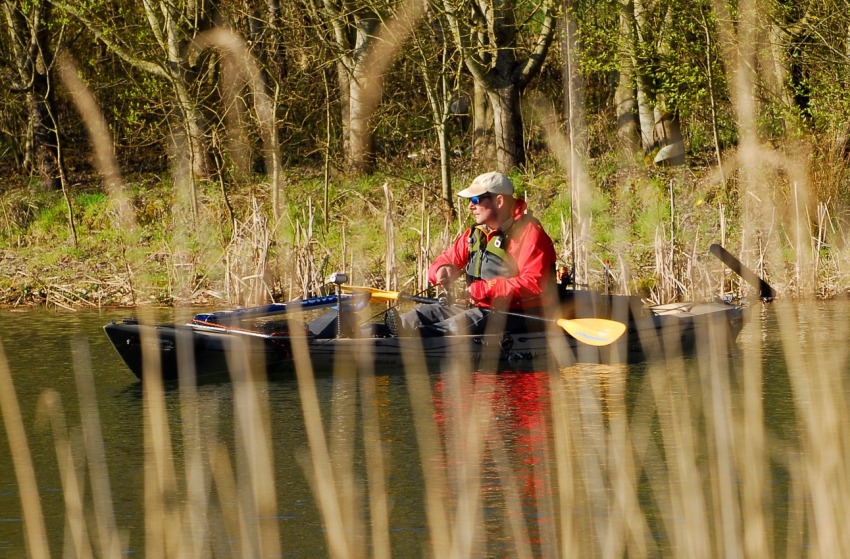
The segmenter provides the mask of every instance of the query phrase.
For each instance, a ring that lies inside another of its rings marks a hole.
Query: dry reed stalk
[[[492,415],[491,402],[492,389],[485,385],[483,391],[481,386],[473,385],[470,370],[451,367],[442,376],[444,388],[442,395],[442,414],[445,425],[446,470],[449,486],[446,505],[452,524],[449,557],[462,558],[480,556],[482,539],[481,467],[484,449],[483,435],[487,432]]]
[[[666,258],[666,254],[663,230],[663,226],[656,227],[654,247],[656,277],[658,278],[658,286],[650,290],[650,297],[653,303],[660,304],[666,303],[670,301],[670,292],[671,292]]]
[[[568,268],[572,265],[572,251],[570,247],[572,244],[572,233],[569,221],[565,219],[562,211],[560,217],[560,231],[561,247],[558,253],[562,261],[566,264]]]
[[[845,462],[850,455],[850,415],[848,411],[844,377],[836,372],[842,370],[848,361],[848,348],[843,342],[831,352],[811,352],[799,347],[809,339],[833,339],[834,331],[844,332],[847,325],[834,329],[835,325],[822,322],[808,323],[804,307],[796,313],[789,307],[782,305],[779,309],[783,347],[793,392],[795,409],[799,419],[801,455],[799,483],[804,496],[806,530],[813,555],[821,557],[844,557],[850,555],[850,536],[842,520],[848,513],[848,496],[850,492],[850,478]]]
[[[426,288],[430,285],[428,278],[428,273],[430,266],[432,252],[431,227],[430,221],[427,221],[425,227],[425,242],[421,251],[422,261],[419,267],[419,283],[417,286],[418,292],[424,292]]]
[[[678,365],[674,367],[655,367],[650,372],[657,407],[664,452],[667,458],[662,466],[664,477],[652,480],[656,494],[663,497],[659,503],[662,507],[662,519],[665,532],[669,535],[671,552],[675,557],[712,558],[711,536],[708,532],[707,504],[702,492],[698,490],[703,484],[695,434],[696,430],[689,402],[676,395],[687,394],[687,382],[683,374],[683,367]]]
[[[768,435],[766,431],[763,394],[764,372],[762,368],[762,356],[761,345],[755,344],[743,356],[743,375],[740,401],[741,416],[737,423],[739,440],[736,457],[741,480],[741,517],[746,520],[742,529],[743,549],[746,557],[763,557],[776,556],[770,536],[773,532],[774,524],[771,512],[770,463],[768,453]]]
[[[54,389],[48,389],[43,392],[39,399],[39,415],[46,415],[51,427],[54,440],[54,446],[58,462],[65,508],[66,530],[65,550],[73,549],[74,557],[81,559],[95,557],[93,551],[85,519],[84,492],[85,481],[79,478],[72,447],[65,420],[65,415],[60,396]]]
[[[330,557],[334,559],[345,559],[356,557],[347,536],[350,520],[344,516],[345,512],[331,458],[331,454],[322,420],[315,380],[305,336],[295,334],[291,339],[293,356],[310,452],[309,461],[305,467],[305,473],[317,499],[317,505],[322,516],[325,529],[325,534]],[[291,332],[299,332],[297,320],[288,314]]]
[[[433,395],[426,368],[418,349],[412,348],[403,352],[404,370],[413,416],[413,422],[420,455],[424,482],[425,504],[425,512],[430,535],[430,556],[451,559],[451,521],[447,504],[445,500],[448,493],[448,483],[446,477],[446,458],[434,423],[435,411],[433,405]]]
[[[262,213],[256,198],[252,198],[252,212],[244,223],[234,219],[234,232],[231,240],[226,247],[222,256],[225,271],[225,291],[228,301],[241,306],[245,305],[260,304],[272,294],[266,279],[269,260],[270,233],[268,223]],[[196,293],[205,278],[201,278],[193,288]]]
[[[105,187],[116,211],[119,223],[116,229],[120,231],[127,231],[133,239],[136,224],[131,202],[124,187],[122,175],[113,150],[114,142],[107,122],[99,108],[95,97],[79,76],[80,72],[73,60],[63,52],[57,55],[59,75],[63,85],[68,91],[88,131],[94,154],[94,165],[103,178]]]
[[[71,285],[63,285],[54,283],[57,278],[45,278],[45,283],[47,283],[47,292],[45,304],[48,305],[54,304],[71,311],[77,311],[80,307],[87,308],[97,308],[99,305],[90,301],[75,290],[75,286]]]
[[[533,558],[533,552],[519,488],[519,484],[503,439],[505,435],[500,429],[497,422],[491,422],[489,426],[490,432],[486,435],[489,449],[496,467],[504,496],[506,523],[506,528],[513,546],[513,551],[510,556],[519,559],[529,559]]]
[[[636,427],[630,423],[625,404],[625,380],[628,368],[624,366],[609,366],[576,365],[551,374],[549,383],[554,444],[554,465],[558,491],[557,510],[559,526],[556,556],[608,557],[621,556],[627,551],[629,556],[646,557],[656,554],[638,492],[643,453],[639,452],[630,434],[635,428],[638,433],[637,441],[645,440],[649,428],[645,421],[639,420]],[[572,350],[565,344],[562,334],[550,336],[550,348],[563,357],[572,356]]]
[[[186,148],[185,142],[191,141],[186,136],[173,140],[172,171],[174,187],[174,202],[171,209],[174,226],[174,233],[170,248],[171,253],[170,264],[170,297],[176,301],[191,301],[193,294],[192,284],[197,274],[197,254],[192,245],[199,240],[204,228],[200,221],[197,193],[196,178],[193,173],[192,150]]]
[[[617,261],[620,270],[619,275],[620,279],[619,284],[619,290],[617,293],[624,295],[631,295],[629,274],[625,260],[621,252],[617,251]]]
[[[113,495],[109,479],[101,420],[98,410],[94,379],[91,369],[91,359],[88,346],[83,340],[79,339],[74,342],[73,351],[75,378],[81,414],[83,437],[95,510],[95,525],[98,537],[96,541],[100,557],[113,557],[122,554],[121,538],[117,527],[112,503]]]
[[[193,543],[186,553],[187,558],[202,559],[207,552],[209,535],[208,520],[209,500],[207,494],[208,478],[204,464],[203,441],[207,438],[202,435],[199,405],[199,399],[196,383],[196,370],[194,356],[194,346],[189,335],[185,332],[177,336],[176,347],[178,358],[179,394],[184,467],[183,474],[185,482],[185,520],[186,538]],[[178,322],[185,322],[189,317],[183,316],[186,312],[178,312],[175,318]],[[215,442],[215,430],[208,430],[206,434]]]
[[[248,46],[240,36],[225,28],[217,27],[198,34],[190,47],[199,53],[212,48],[217,48],[228,62],[224,67],[228,72],[220,81],[230,97],[238,97],[237,91],[249,88],[264,145],[264,156],[267,169],[271,169],[272,183],[272,208],[275,219],[280,221],[281,207],[285,202],[285,194],[281,188],[281,166],[275,112],[280,91],[276,85],[273,95],[269,95],[269,89],[264,80],[261,69],[255,57],[251,54]]]
[[[550,366],[549,385],[553,435],[554,439],[555,475],[557,482],[557,500],[559,541],[557,552],[563,557],[579,557],[586,548],[580,540],[581,528],[578,523],[580,516],[573,511],[580,506],[579,495],[574,482],[576,471],[572,458],[574,446],[571,439],[572,414],[573,408],[568,400],[564,381],[556,367]],[[558,351],[566,364],[568,359],[574,360],[575,356],[562,337],[551,335],[547,339],[550,351]]]
[[[273,449],[265,373],[265,363],[262,359],[262,352],[249,349],[249,345],[262,344],[260,340],[242,339],[234,343],[227,353],[228,366],[231,371],[234,393],[234,412],[236,419],[235,433],[237,462],[237,483],[243,514],[247,513],[250,521],[247,525],[253,529],[245,534],[255,557],[275,558],[281,555],[277,517],[276,493],[270,489],[275,487]],[[257,356],[253,361],[250,356]]]
[[[621,528],[611,522],[618,520],[618,515],[611,511],[607,489],[610,483],[607,439],[603,408],[603,397],[595,370],[588,374],[587,368],[576,365],[568,376],[566,385],[571,404],[574,409],[574,424],[577,428],[573,429],[574,444],[584,451],[576,457],[578,475],[584,483],[586,513],[590,519],[587,525],[588,533],[592,535],[591,545],[600,547],[602,553],[623,547]]]
[[[347,546],[353,557],[365,557],[364,540],[366,530],[363,525],[362,502],[360,490],[354,474],[354,443],[357,438],[357,424],[356,411],[359,393],[357,379],[359,373],[356,359],[352,361],[334,360],[334,382],[331,403],[331,414],[328,423],[329,452],[336,482],[343,516],[348,522],[345,532],[348,541]]]
[[[640,505],[638,490],[638,476],[633,459],[624,400],[625,367],[576,365],[561,370],[560,375],[551,375],[552,407],[555,429],[556,467],[559,471],[561,544],[559,556],[567,557],[578,550],[583,557],[612,557],[625,556],[646,557],[652,541]]]
[[[249,537],[248,516],[245,512],[240,497],[235,473],[232,466],[228,449],[219,440],[210,445],[209,455],[211,476],[214,482],[219,504],[236,503],[235,507],[229,507],[221,506],[222,521],[226,538],[217,548],[218,554],[222,557],[250,557],[255,552],[249,546],[251,541]]]
[[[819,284],[821,264],[821,251],[824,244],[824,224],[829,218],[828,210],[825,204],[818,202],[817,207],[817,226],[816,233],[812,241],[815,245],[812,247],[813,261],[813,283],[815,292],[819,292]]]
[[[369,85],[363,93],[361,100],[366,118],[371,116],[381,99],[383,91],[383,77],[389,66],[395,60],[399,50],[404,44],[418,23],[425,16],[427,5],[416,0],[404,0],[396,6],[391,17],[385,19],[375,32],[377,40],[373,42],[373,46],[365,55],[363,61],[364,71],[359,78]]]
[[[725,371],[724,360],[729,353],[725,337],[725,324],[721,330],[716,324],[709,324],[708,328],[699,330],[700,358],[698,362],[701,381],[702,408],[705,414],[708,455],[712,465],[711,488],[712,508],[714,512],[712,531],[715,535],[714,549],[727,557],[740,557],[743,553],[740,535],[741,518],[737,482],[738,475],[734,452],[738,437],[734,418],[729,374]]]
[[[584,143],[582,139],[586,134],[586,120],[581,108],[573,102],[569,109],[577,113],[568,115],[571,123],[582,124],[581,129],[570,127],[569,138],[561,132],[559,119],[550,102],[539,95],[532,103],[533,113],[543,127],[545,139],[551,153],[556,157],[561,168],[567,173],[570,202],[569,235],[563,234],[563,239],[570,238],[569,254],[572,258],[565,258],[566,262],[571,262],[574,268],[575,281],[582,284],[589,284],[589,248],[592,217],[590,209],[594,186],[591,178],[587,171],[586,153],[581,150]]]
[[[694,275],[696,271],[697,255],[699,245],[701,240],[699,235],[695,235],[692,247],[690,253],[686,253],[684,248],[679,251],[678,256],[678,262],[676,280],[679,290],[679,300],[692,301],[699,299],[703,299],[706,297],[698,297]],[[708,282],[700,282],[704,289]]]
[[[308,211],[306,227],[297,219],[294,225],[295,240],[292,250],[293,258],[295,262],[294,271],[295,279],[301,284],[297,294],[301,295],[319,292],[324,284],[323,269],[328,260],[327,255],[323,256],[317,265],[317,257],[314,250],[317,243],[314,234],[315,209],[311,200],[308,204]]]
[[[378,391],[374,372],[369,370],[373,362],[365,355],[361,354],[358,358],[359,380],[359,392],[361,396],[364,449],[368,482],[368,494],[370,515],[371,555],[374,559],[390,559],[392,555],[389,538],[390,530],[390,508],[387,497],[385,460],[378,413]]]
[[[551,452],[548,444],[540,444],[533,448],[533,461],[532,474],[536,481],[533,494],[537,505],[537,524],[535,528],[540,542],[540,552],[542,556],[555,557],[558,549],[558,537],[555,522],[548,520],[557,518],[558,512],[554,495],[552,489],[555,485],[555,477],[552,472],[551,461]],[[532,431],[532,437],[543,441],[549,441],[548,422],[544,416],[539,416],[539,423]]]
[[[793,222],[796,226],[794,229],[794,236],[792,243],[796,256],[794,263],[793,283],[796,287],[798,297],[802,292],[803,286],[801,264],[801,258],[805,250],[802,239],[803,233],[800,226],[803,222],[800,205],[798,185],[794,182],[793,187],[794,213],[794,218]]]
[[[384,183],[383,188],[386,203],[384,220],[383,224],[386,237],[385,267],[385,273],[384,284],[386,289],[396,290],[398,285],[398,272],[396,260],[395,232],[394,203],[393,195],[389,187],[388,183]]]
[[[632,453],[636,470],[643,473],[649,481],[660,478],[664,475],[662,467],[661,452],[655,443],[658,429],[656,414],[655,395],[652,386],[652,375],[643,374],[639,384],[634,390],[633,402],[631,406],[629,429]],[[658,555],[658,547],[651,538],[645,543],[650,550],[650,556]],[[648,534],[654,531],[647,524],[649,520],[642,507],[640,511]],[[666,492],[662,491],[654,494],[657,500],[666,498]],[[657,490],[660,486],[656,486],[649,489]]]
[[[415,266],[414,275],[415,281],[414,288],[416,293],[422,293],[428,288],[427,271],[431,261],[431,236],[430,232],[431,222],[426,202],[426,189],[422,188],[421,192],[419,208],[419,223],[417,249],[415,259]]]
[[[77,310],[73,302],[67,301],[66,297],[50,288],[49,287],[47,293],[44,304],[51,305],[51,304],[71,312],[75,312]]]
[[[187,554],[192,541],[185,537],[185,527],[178,509],[178,491],[171,435],[165,403],[164,387],[159,373],[161,366],[158,348],[159,342],[150,328],[141,331],[141,338],[144,375],[143,390],[143,412],[145,464],[144,475],[145,545],[146,557],[166,559]],[[152,319],[143,323],[152,324]]]
[[[35,559],[49,559],[50,553],[42,508],[32,459],[11,374],[3,347],[0,342],[0,407],[14,467],[22,508],[26,547],[29,555]]]
[[[629,417],[627,401],[626,377],[630,372],[627,366],[611,366],[608,374],[607,393],[605,398],[608,426],[607,433],[609,463],[608,468],[612,494],[610,500],[609,526],[606,530],[606,537],[603,543],[603,556],[622,556],[627,549],[629,557],[643,558],[652,556],[656,551],[652,542],[652,534],[641,506],[639,490],[641,472],[632,433],[636,427],[639,431],[641,426],[640,422],[632,422]]]

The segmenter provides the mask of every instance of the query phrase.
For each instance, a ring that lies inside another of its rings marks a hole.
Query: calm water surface
[[[141,385],[122,364],[101,330],[106,322],[130,314],[126,311],[94,312],[0,311],[0,337],[14,382],[35,467],[52,553],[62,554],[65,528],[63,497],[53,437],[45,423],[38,421],[39,398],[49,388],[61,396],[72,438],[79,440],[81,423],[72,347],[88,349],[81,362],[89,364],[94,377],[116,520],[125,537],[128,556],[144,556],[143,484],[144,480],[143,402]],[[799,315],[800,307],[785,302],[757,308],[738,340],[739,351],[731,358],[733,385],[744,352],[760,351],[764,370],[763,397],[767,425],[775,437],[790,441],[797,435],[793,401],[778,324],[779,316],[799,317],[802,343],[790,351],[829,355],[846,354],[846,335],[850,319],[850,303],[843,301],[808,306],[804,318]],[[536,555],[545,547],[546,507],[540,503],[548,498],[545,480],[539,475],[540,462],[553,459],[544,442],[551,437],[542,419],[548,398],[546,373],[514,373],[497,376],[479,374],[478,385],[488,387],[495,421],[504,438],[497,446],[512,465],[519,499],[534,518],[529,533]],[[263,389],[269,403],[281,545],[284,557],[327,557],[324,532],[314,496],[301,465],[309,453],[298,389],[294,382],[275,382]],[[377,401],[382,443],[385,452],[392,550],[395,557],[422,556],[428,538],[422,469],[408,392],[403,375],[377,377]],[[0,422],[0,557],[26,557],[20,499],[4,426]],[[202,420],[214,425],[230,448],[233,461],[240,458],[231,439],[234,431],[234,393],[232,385],[223,383],[199,386],[197,397]],[[498,470],[484,468],[481,474],[484,494],[483,522],[492,536],[486,545],[488,556],[510,556],[510,539],[501,519],[505,514],[505,499],[488,496],[487,488],[500,485]],[[452,412],[443,405],[454,385],[452,377],[431,374],[437,432],[446,438]],[[319,401],[326,421],[333,413],[331,403],[354,397],[354,388],[327,378],[318,380]],[[179,391],[170,390],[165,394],[178,471],[181,467]],[[329,430],[340,429],[355,439],[354,474],[361,479],[366,479],[361,429],[333,423]],[[629,369],[626,390],[636,392],[644,385],[645,365]],[[608,374],[603,369],[580,367],[580,375]],[[784,511],[789,502],[779,499],[774,506]],[[783,483],[781,470],[776,470],[774,482]],[[454,454],[448,444],[449,462]]]

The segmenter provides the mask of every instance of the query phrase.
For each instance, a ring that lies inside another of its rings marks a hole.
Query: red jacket
[[[525,200],[517,199],[513,209],[514,226],[509,228],[507,254],[515,260],[518,273],[515,277],[473,281],[468,287],[469,296],[477,306],[492,307],[497,299],[510,300],[510,308],[515,310],[537,308],[550,303],[556,258],[553,242],[536,219],[528,219],[517,222],[526,212]],[[428,277],[430,282],[436,284],[436,272],[441,266],[450,265],[456,270],[463,271],[468,261],[469,249],[469,237],[473,229],[469,228],[454,241],[452,245],[436,258],[429,268]]]

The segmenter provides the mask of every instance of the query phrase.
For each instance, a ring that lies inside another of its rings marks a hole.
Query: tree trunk
[[[217,171],[221,172],[230,167],[234,179],[240,183],[248,180],[251,175],[253,167],[252,157],[253,153],[251,139],[248,132],[249,128],[249,108],[246,101],[244,78],[240,77],[241,64],[233,56],[224,56],[221,61],[221,73],[222,79],[219,84],[223,112],[222,119],[224,124],[226,137],[223,142],[214,142],[213,150],[221,151],[221,161],[230,163]]]
[[[497,166],[500,171],[507,172],[524,165],[526,159],[520,103],[522,93],[534,77],[539,73],[555,34],[559,1],[545,0],[538,4],[535,20],[517,17],[517,0],[494,2],[487,0],[457,3],[450,0],[443,0],[443,7],[456,44],[461,52],[463,61],[477,84],[486,91],[493,113]],[[523,34],[536,34],[527,44],[534,45],[529,52],[520,57],[517,46],[523,43]]]
[[[368,88],[376,86],[365,78],[363,64],[357,64],[356,73],[350,81],[350,103],[349,136],[348,166],[356,173],[369,173],[374,163],[374,136],[372,128],[372,121],[373,107],[367,100]]]
[[[192,96],[189,91],[187,79],[183,76],[175,76],[172,81],[181,121],[174,129],[183,131],[185,142],[177,141],[177,145],[184,144],[178,153],[184,153],[188,156],[190,167],[194,177],[206,177],[210,176],[211,165],[209,159],[208,140],[205,136],[200,113]]]
[[[641,144],[645,153],[650,152],[654,146],[653,132],[655,123],[655,119],[651,88],[639,67],[636,79],[636,96]],[[639,46],[643,42],[642,29],[647,25],[641,0],[634,0],[634,17],[636,33],[635,40],[631,45],[630,54],[636,69]]]
[[[580,59],[577,27],[573,14],[572,2],[566,0],[565,5],[565,14],[563,20],[562,47],[565,62],[564,67],[564,77],[565,103],[564,112],[568,125],[568,136],[570,140],[571,153],[585,159],[589,152],[589,143],[584,106],[585,106],[584,83],[579,70]]]
[[[217,2],[213,1],[190,2],[183,6],[183,13],[166,0],[144,0],[143,4],[152,30],[158,36],[168,64],[167,76],[175,93],[175,98],[182,122],[180,127],[185,135],[185,142],[193,178],[210,176],[212,169],[209,150],[210,140],[205,133],[196,88],[199,82],[199,76],[205,75],[210,62],[209,53],[188,48],[190,43],[202,32],[213,27],[217,14]]]
[[[507,173],[518,167],[524,166],[526,160],[520,102],[520,87],[511,84],[503,87],[488,90],[488,95],[493,112],[497,167],[500,172]]]
[[[653,134],[655,144],[662,147],[654,159],[654,163],[663,163],[676,166],[685,164],[685,153],[684,140],[681,130],[680,120],[676,111],[669,108],[666,95],[659,93],[656,98],[655,113],[655,127]],[[672,50],[670,43],[670,34],[661,32],[662,39],[658,48],[659,55],[668,59]],[[673,28],[672,11],[668,8],[664,20],[663,29],[669,29]]]
[[[619,75],[614,97],[617,126],[617,135],[620,146],[626,154],[632,156],[638,153],[639,147],[639,129],[636,117],[637,113],[637,101],[635,93],[635,85],[634,62],[632,56],[634,45],[634,19],[633,6],[630,1],[622,2],[619,16],[620,38],[620,47],[618,57],[618,65]]]
[[[347,159],[350,150],[350,119],[351,79],[344,63],[340,61],[336,63],[337,71],[339,102],[340,107],[342,148]]]
[[[658,107],[656,110],[656,122],[653,134],[656,139],[656,144],[662,146],[654,158],[654,163],[659,164],[667,164],[673,166],[683,165],[685,162],[685,156],[684,139],[681,130],[680,121],[677,114],[671,113],[663,113]]]
[[[444,121],[437,126],[440,155],[441,183],[441,194],[452,217],[455,217],[456,211],[452,194],[451,183],[451,173],[450,154],[449,137],[447,123]]]
[[[355,173],[366,173],[370,171],[374,162],[374,133],[372,129],[372,116],[380,94],[380,78],[372,75],[375,69],[388,61],[375,59],[373,53],[380,43],[378,38],[386,29],[388,21],[371,6],[353,9],[345,2],[338,3],[331,0],[317,0],[311,6],[317,18],[328,20],[332,45],[337,52],[337,72],[343,146],[347,166]]]
[[[31,171],[38,176],[44,189],[56,190],[61,187],[58,162],[58,132],[52,123],[51,112],[55,115],[55,111],[50,111],[53,100],[52,90],[48,82],[47,69],[33,71],[32,84],[26,95],[29,109],[29,140],[32,166]]]
[[[495,158],[493,136],[493,117],[487,93],[483,85],[478,80],[474,80],[473,87],[473,158],[487,165],[495,162]]]
[[[3,7],[16,74],[10,87],[25,94],[27,109],[27,126],[24,145],[24,168],[40,179],[43,187],[47,189],[57,189],[61,187],[58,151],[58,131],[55,124],[54,89],[50,85],[48,72],[52,66],[53,58],[49,42],[48,20],[50,15],[51,5],[38,2],[25,6],[6,0]]]

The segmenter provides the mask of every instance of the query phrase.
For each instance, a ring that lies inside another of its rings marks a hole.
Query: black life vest
[[[477,226],[472,229],[468,239],[469,244],[468,259],[465,271],[468,284],[479,279],[509,278],[514,277],[519,273],[514,259],[507,252],[509,238],[505,233],[498,231],[489,238],[483,226]],[[525,220],[524,216],[517,221]],[[518,223],[514,222],[511,229]]]

